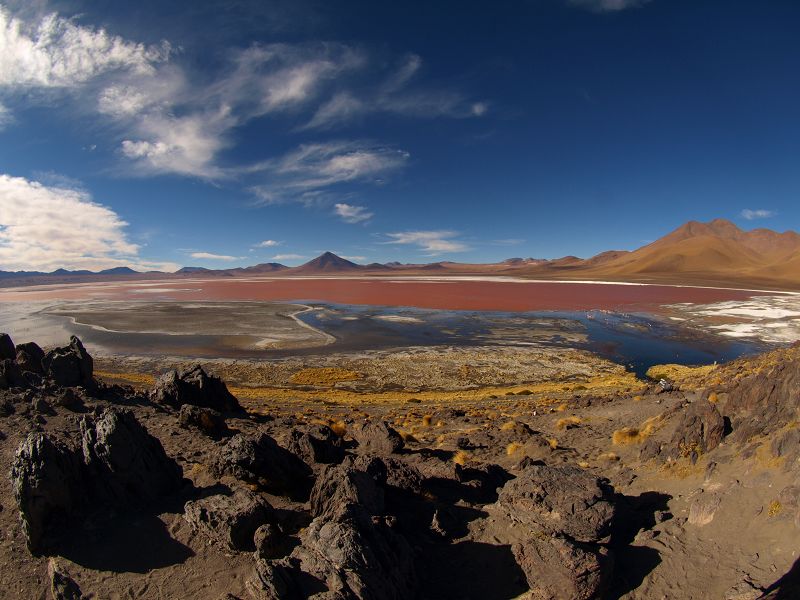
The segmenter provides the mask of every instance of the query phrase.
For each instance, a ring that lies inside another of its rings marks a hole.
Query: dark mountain
[[[355,271],[364,269],[364,267],[355,263],[340,257],[330,252],[326,252],[318,257],[298,267],[292,269],[292,272],[299,273],[329,273]]]
[[[132,269],[128,267],[118,267],[102,270],[97,274],[104,275],[124,275],[139,274],[139,272]]]

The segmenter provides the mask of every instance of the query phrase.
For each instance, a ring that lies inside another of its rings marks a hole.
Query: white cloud
[[[234,120],[227,112],[206,115],[198,114],[181,117],[173,117],[157,114],[144,116],[138,128],[152,140],[122,140],[121,153],[136,162],[139,169],[147,173],[175,173],[209,179],[217,179],[224,176],[224,172],[214,164],[215,155],[227,145],[224,135]]]
[[[229,255],[223,255],[199,251],[201,252],[194,252],[190,253],[190,257],[196,259],[212,260],[227,261],[233,261],[238,259],[242,257],[238,257]]]
[[[741,216],[747,220],[752,220],[768,218],[775,216],[776,212],[771,210],[761,209],[751,210],[753,209],[745,209],[741,211]]]
[[[461,252],[470,249],[466,244],[458,240],[452,238],[459,236],[457,232],[446,230],[434,230],[432,231],[410,231],[385,234],[391,239],[386,244],[397,244],[416,245],[423,251],[430,255],[435,255],[452,252]]]
[[[652,0],[568,0],[569,4],[597,12],[613,12],[641,6]]]
[[[344,221],[348,223],[355,224],[361,222],[367,221],[373,217],[374,213],[370,212],[365,206],[357,206],[344,203],[336,203],[334,206],[334,212]]]
[[[35,270],[50,271],[59,268],[97,270],[121,266],[129,266],[138,270],[175,270],[179,266],[169,263],[151,263],[139,258],[139,246],[130,242],[125,232],[126,223],[110,208],[94,202],[89,194],[83,190],[63,187],[49,187],[34,181],[2,174],[0,178],[0,267],[4,270]]]
[[[404,151],[357,142],[331,142],[302,145],[296,150],[279,159],[265,162],[248,169],[260,172],[268,176],[270,183],[256,186],[252,190],[263,204],[276,204],[286,202],[300,202],[306,204],[320,204],[330,201],[331,196],[327,189],[338,184],[355,182],[381,184],[384,177],[401,168],[410,156]]]
[[[281,245],[282,243],[283,242],[279,241],[268,239],[270,240],[265,240],[254,245],[255,248],[262,248],[273,247]]]
[[[49,14],[35,24],[28,24],[11,16],[5,8],[0,5],[0,86],[13,87],[72,87],[86,82],[100,74],[114,70],[128,70],[138,73],[152,73],[154,64],[168,59],[171,49],[167,43],[157,46],[148,46],[130,42],[103,30],[80,26],[55,14]]]
[[[272,257],[272,260],[280,261],[283,260],[293,261],[294,260],[300,260],[308,257],[304,256],[306,255],[302,255],[296,254],[289,253],[285,254],[278,254]]]

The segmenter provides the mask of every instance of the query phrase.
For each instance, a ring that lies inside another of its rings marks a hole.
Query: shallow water
[[[245,306],[257,303],[217,303],[219,312],[211,311],[205,306],[194,333],[184,328],[184,334],[142,333],[152,328],[152,318],[138,326],[129,314],[125,315],[126,331],[108,331],[97,325],[76,323],[63,311],[63,306],[50,303],[0,303],[0,331],[8,331],[17,342],[34,340],[44,346],[62,344],[73,334],[78,335],[97,355],[139,355],[199,358],[246,358],[251,359],[436,345],[469,346],[550,346],[586,349],[627,367],[641,376],[654,363],[707,364],[727,361],[744,355],[757,353],[769,347],[764,343],[733,339],[647,314],[604,311],[545,311],[523,312],[473,311],[313,303],[299,301],[315,309],[296,316],[302,322],[335,338],[331,345],[301,348],[265,349],[258,345],[274,324],[254,313],[257,318],[240,332],[210,335],[206,331],[226,331],[218,326],[230,321],[232,311],[240,314]],[[108,303],[96,314],[105,316],[117,306],[123,311],[128,303]],[[253,334],[245,333],[250,326],[257,329]]]

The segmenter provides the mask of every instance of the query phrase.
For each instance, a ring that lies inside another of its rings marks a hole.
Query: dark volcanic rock
[[[180,425],[185,428],[194,427],[204,432],[211,437],[219,437],[225,434],[227,430],[225,419],[221,413],[212,409],[199,407],[188,404],[184,404],[180,409],[178,420]]]
[[[331,428],[324,425],[316,425],[305,430],[293,429],[290,434],[289,451],[297,455],[309,465],[339,463],[344,457],[344,450],[341,438],[335,434]]]
[[[216,463],[212,465],[212,472],[218,477],[227,474],[247,482],[259,484],[266,490],[281,494],[288,494],[294,497],[302,497],[306,495],[310,487],[311,470],[302,460],[276,443],[274,439],[262,432],[253,437],[238,434],[232,437],[221,449]]]
[[[83,482],[82,465],[78,454],[59,442],[53,441],[42,433],[31,433],[20,445],[15,455],[11,471],[11,481],[28,547],[32,554],[38,555],[48,550],[59,531],[85,504],[86,496]]]
[[[668,446],[669,455],[674,459],[685,457],[696,457],[717,447],[721,441],[724,435],[725,424],[722,416],[713,404],[707,401],[699,400],[690,406],[679,423]]]
[[[185,370],[167,372],[158,379],[150,393],[150,399],[154,402],[178,408],[185,404],[212,409],[222,412],[242,411],[238,401],[228,390],[224,382],[218,377],[208,374],[199,364]]]
[[[524,542],[512,545],[512,551],[518,564],[526,576],[533,598],[545,598],[555,600],[588,600],[602,597],[602,592],[611,569],[610,560],[604,549],[587,547],[583,547],[563,537],[532,537]]]
[[[352,436],[358,444],[358,453],[369,454],[385,455],[397,452],[403,448],[404,442],[399,433],[383,421],[373,421],[360,424],[353,428]]]
[[[107,408],[96,421],[86,416],[81,423],[83,457],[93,484],[93,491],[100,497],[115,505],[139,507],[147,505],[179,488],[183,483],[181,467],[166,454],[159,440],[151,436],[130,412]]]
[[[43,350],[34,342],[29,342],[16,345],[16,361],[22,372],[32,372],[40,375],[44,374],[43,365],[42,365],[45,354]]]
[[[60,568],[53,559],[50,559],[48,566],[48,574],[50,581],[50,585],[51,595],[53,600],[81,600],[83,596],[80,588],[75,581]]]
[[[275,559],[280,557],[283,546],[284,538],[283,533],[277,525],[270,523],[265,523],[257,528],[253,536],[253,541],[257,558],[268,559]]]
[[[248,490],[238,490],[229,496],[216,495],[195,501],[191,501],[186,504],[184,518],[195,532],[200,532],[211,540],[231,550],[242,551],[251,551],[255,549],[254,536],[257,529],[269,520],[272,512],[270,505],[260,497]]]
[[[608,535],[614,511],[612,490],[601,480],[576,467],[566,466],[555,467],[540,465],[532,465],[525,468],[517,478],[506,483],[499,494],[496,506],[508,514],[512,522],[530,526],[546,534],[564,534],[577,541],[589,542],[599,541]]]
[[[5,389],[11,387],[20,387],[25,385],[25,380],[19,367],[15,361],[9,359],[0,360],[0,389]]]
[[[257,598],[304,598],[327,589],[326,597],[349,599],[395,599],[416,597],[417,580],[412,549],[405,537],[395,530],[396,518],[382,515],[384,508],[383,488],[388,475],[384,464],[379,458],[360,456],[346,458],[341,465],[326,467],[318,477],[310,498],[311,514],[316,517],[301,535],[301,545],[295,548],[288,558],[277,561],[257,561],[255,577],[250,581],[250,587]]]
[[[340,466],[328,466],[319,475],[311,492],[310,503],[312,516],[328,519],[335,519],[346,514],[355,506],[371,515],[382,514],[384,507],[384,491],[382,485],[386,478],[386,467],[378,457],[366,460],[367,456],[356,459],[349,457]]]
[[[42,364],[46,375],[57,385],[66,387],[75,386],[89,386],[93,384],[93,359],[88,353],[79,339],[75,336],[71,336],[69,345],[52,350],[45,355]]]
[[[15,360],[16,356],[16,350],[13,342],[10,336],[6,333],[0,333],[0,360]]]

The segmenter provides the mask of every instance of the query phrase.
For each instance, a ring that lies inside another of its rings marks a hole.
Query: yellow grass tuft
[[[427,414],[422,417],[422,419],[421,423],[423,427],[428,427],[431,425],[432,419],[432,415],[428,414]]]
[[[610,462],[618,461],[619,457],[616,453],[612,452],[605,452],[607,453],[600,454],[598,458],[600,460]]]
[[[774,517],[781,513],[782,509],[782,506],[780,502],[775,500],[770,503],[767,513],[769,517]]]
[[[718,396],[716,392],[713,392],[709,394],[708,398],[708,402],[712,404],[716,404],[718,401]]]
[[[558,442],[556,438],[551,438],[547,440],[552,450],[558,449]]]
[[[519,443],[513,442],[509,444],[508,445],[506,449],[506,454],[509,456],[513,456],[519,449],[523,447],[523,445]]]
[[[419,440],[414,436],[412,432],[402,430],[398,430],[398,432],[402,438],[404,442],[409,443],[418,443]]]
[[[330,427],[334,434],[341,438],[344,437],[347,431],[347,425],[342,421],[336,421],[332,423],[331,422]]]
[[[559,430],[563,430],[573,428],[582,422],[581,418],[573,415],[565,418],[559,419],[556,423],[556,428]]]
[[[615,445],[628,445],[637,444],[642,442],[658,430],[663,421],[663,417],[659,415],[648,419],[639,427],[624,427],[616,431],[612,435],[612,443]]]
[[[454,454],[452,459],[454,463],[463,466],[471,459],[470,455],[466,451],[460,450]]]
[[[589,467],[589,463],[586,461],[580,461],[576,464],[578,464],[578,466],[585,469]]]
[[[567,404],[565,403],[561,403],[556,409],[556,411],[560,412],[564,412],[567,408]]]

